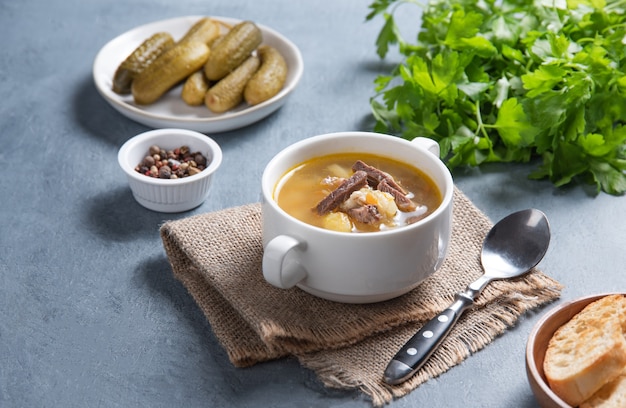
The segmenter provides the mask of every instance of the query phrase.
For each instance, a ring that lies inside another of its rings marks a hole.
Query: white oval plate
[[[182,85],[173,88],[155,103],[147,106],[135,104],[131,95],[118,95],[112,91],[112,79],[119,64],[145,40],[155,33],[162,31],[169,32],[177,41],[198,20],[204,16],[186,16],[146,24],[130,30],[108,42],[98,53],[93,63],[93,76],[96,87],[105,100],[114,108],[128,118],[153,128],[176,127],[206,133],[214,133],[232,130],[246,126],[262,119],[280,108],[297,85],[303,73],[303,61],[299,49],[287,38],[270,28],[257,24],[263,34],[263,43],[274,47],[283,55],[288,67],[288,75],[282,90],[272,98],[255,106],[248,105],[244,102],[232,110],[221,114],[215,114],[204,106],[193,107],[186,104],[180,97]],[[210,16],[215,19],[231,25],[237,24],[240,20],[231,18]]]

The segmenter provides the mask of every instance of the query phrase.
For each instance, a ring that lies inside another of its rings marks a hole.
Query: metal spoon
[[[550,238],[550,229],[548,221],[544,213],[535,209],[527,209],[509,215],[494,225],[485,238],[481,255],[481,261],[484,271],[482,276],[467,286],[466,290],[456,295],[455,302],[423,326],[400,350],[389,363],[384,373],[384,381],[392,385],[400,384],[412,376],[428,359],[450,331],[464,311],[471,306],[490,281],[497,279],[504,279],[518,277],[528,272],[540,262],[548,249]]]

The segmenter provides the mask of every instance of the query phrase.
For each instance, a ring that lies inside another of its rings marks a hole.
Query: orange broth
[[[417,168],[395,160],[374,154],[354,153],[340,153],[313,158],[294,167],[283,175],[275,187],[274,192],[274,198],[279,206],[290,215],[308,224],[323,228],[322,221],[322,216],[318,215],[315,209],[318,203],[328,195],[334,188],[324,181],[330,177],[349,178],[353,173],[352,166],[357,160],[361,160],[370,165],[391,175],[394,179],[404,190],[408,192],[407,196],[418,205],[417,209],[409,213],[397,212],[391,224],[377,225],[374,229],[370,226],[357,223],[353,223],[352,232],[370,232],[398,227],[410,223],[409,219],[421,219],[433,212],[442,203],[442,194],[431,178]]]

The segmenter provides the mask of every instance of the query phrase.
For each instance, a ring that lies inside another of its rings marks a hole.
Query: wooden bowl
[[[605,294],[591,295],[563,303],[553,308],[535,324],[529,336],[526,349],[526,370],[529,383],[537,401],[542,408],[570,408],[570,406],[555,394],[548,385],[545,376],[543,368],[544,359],[547,347],[549,342],[556,330],[568,321],[590,303],[603,297],[614,293],[607,293]]]

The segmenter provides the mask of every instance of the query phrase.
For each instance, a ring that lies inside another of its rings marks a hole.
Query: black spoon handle
[[[384,379],[388,384],[395,385],[402,383],[412,376],[418,370],[419,370],[449,333],[452,328],[466,309],[473,305],[473,298],[464,293],[456,294],[455,302],[427,323],[413,336],[406,343],[393,358],[388,365],[384,373]]]

